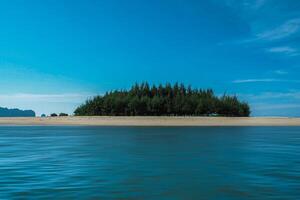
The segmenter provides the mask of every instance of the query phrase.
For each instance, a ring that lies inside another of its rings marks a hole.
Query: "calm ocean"
[[[188,200],[211,199],[300,199],[300,127],[183,127],[179,128],[147,127],[33,127],[12,126],[8,127],[2,126],[0,130],[0,199],[152,199]]]

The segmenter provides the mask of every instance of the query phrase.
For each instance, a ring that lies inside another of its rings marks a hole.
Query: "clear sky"
[[[24,109],[33,109],[38,113],[65,112],[72,113],[73,109],[87,98],[95,94],[102,94],[107,90],[128,88],[135,82],[147,81],[151,83],[180,82],[203,88],[213,88],[217,94],[235,94],[250,103],[254,115],[271,115],[300,116],[300,0],[143,0],[101,0],[97,1],[29,0],[1,0],[0,5],[0,107],[16,107]]]

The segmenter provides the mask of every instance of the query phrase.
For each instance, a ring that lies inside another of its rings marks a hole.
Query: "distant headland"
[[[150,86],[147,82],[133,85],[130,90],[117,90],[109,92],[102,96],[97,96],[87,101],[76,109],[74,113],[77,116],[212,116],[235,117],[248,117],[250,114],[250,108],[248,103],[240,101],[237,97],[224,94],[220,97],[216,96],[212,89],[197,89],[190,86],[187,87],[183,84],[176,83],[172,85],[168,83],[164,85],[154,85]]]
[[[32,110],[22,110],[14,108],[15,109],[11,109],[0,107],[0,117],[35,117],[36,115],[34,111]]]

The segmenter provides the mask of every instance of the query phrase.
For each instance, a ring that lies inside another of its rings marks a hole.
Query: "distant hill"
[[[34,111],[32,110],[28,110],[12,109],[4,108],[0,107],[0,117],[35,117],[36,115]]]

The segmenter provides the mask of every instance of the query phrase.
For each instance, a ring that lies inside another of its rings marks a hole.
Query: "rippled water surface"
[[[220,127],[178,128],[146,127],[0,127],[0,199],[171,199],[271,199],[300,199],[300,127]]]

